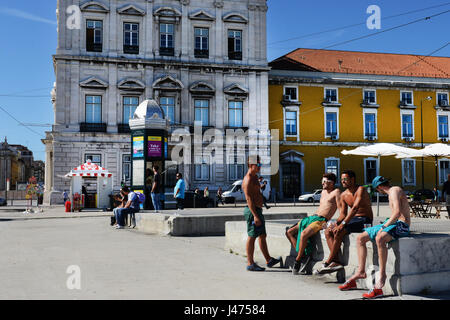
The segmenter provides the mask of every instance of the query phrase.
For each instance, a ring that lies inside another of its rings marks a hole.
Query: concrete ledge
[[[140,212],[136,214],[136,227],[138,231],[151,234],[157,234],[175,236],[225,236],[225,223],[231,221],[242,221],[245,225],[243,213],[229,213],[225,214],[215,213],[197,215],[192,211],[185,210],[181,213],[175,212],[171,214],[146,212]],[[266,221],[284,219],[300,219],[308,215],[305,213],[278,213],[274,212],[269,213],[265,212],[264,215]]]
[[[450,290],[450,234],[446,233],[423,233],[415,232],[412,226],[412,232],[410,237],[401,239],[388,245],[388,258],[386,267],[387,279],[383,292],[388,295],[396,295],[437,292]],[[287,267],[292,266],[297,253],[291,246],[285,235],[285,228],[292,225],[299,220],[281,220],[279,221],[271,221],[266,223],[267,241],[270,254],[275,257],[282,256]],[[313,274],[313,278],[342,283],[354,273],[358,266],[356,242],[357,234],[351,234],[344,239],[340,256],[340,260],[344,263],[345,268],[339,272],[326,275]],[[245,244],[247,237],[245,222],[226,222],[226,235],[225,250],[245,256]],[[358,287],[370,289],[378,278],[379,265],[376,244],[367,242],[366,279],[358,281]],[[328,257],[329,251],[323,230],[312,239],[315,247],[311,264],[307,267],[307,271],[311,274],[321,266],[323,260]],[[255,247],[255,260],[265,261],[258,246]],[[440,223],[440,221],[434,221],[431,223]]]

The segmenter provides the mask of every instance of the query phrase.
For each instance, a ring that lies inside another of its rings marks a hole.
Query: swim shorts
[[[372,220],[367,217],[357,216],[359,217],[353,217],[349,222],[344,225],[345,230],[350,234],[353,233],[362,233],[364,230],[364,224],[368,224],[372,225]]]
[[[305,218],[301,220],[298,224],[299,228],[297,237],[297,241],[296,250],[298,251],[299,249],[301,237],[301,233],[309,226],[313,229],[315,233],[319,232],[323,227],[323,225],[327,223],[327,219],[322,216],[314,215]],[[312,253],[313,247],[312,243],[309,238],[307,241],[307,245],[305,249],[305,255],[308,255]]]
[[[382,231],[387,233],[393,237],[392,241],[397,240],[400,238],[409,236],[410,234],[410,229],[408,225],[404,222],[400,220],[397,221],[397,222],[383,229],[384,230]],[[382,227],[389,219],[386,219],[383,223],[369,228],[364,229],[365,233],[366,231],[373,242],[376,238],[376,236],[379,231]]]
[[[244,212],[244,216],[246,220],[247,224],[247,233],[249,237],[253,237],[255,238],[261,235],[267,234],[266,233],[265,224],[265,220],[263,215],[262,212],[262,208],[256,208],[257,214],[263,225],[259,226],[254,225],[254,217],[251,211],[248,207],[245,207]]]

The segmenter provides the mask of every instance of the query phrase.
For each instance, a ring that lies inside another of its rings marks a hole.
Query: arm
[[[347,215],[348,210],[348,206],[346,202],[345,203],[344,198],[343,196],[339,196],[339,203],[338,207],[340,212],[340,214],[337,220],[337,225],[340,225],[343,220],[344,220]]]

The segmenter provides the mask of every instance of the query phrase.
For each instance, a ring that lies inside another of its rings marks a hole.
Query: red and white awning
[[[112,177],[112,174],[106,169],[96,164],[91,163],[90,159],[89,161],[88,159],[87,163],[83,164],[78,167],[71,170],[66,176],[67,177],[81,176],[82,177]]]

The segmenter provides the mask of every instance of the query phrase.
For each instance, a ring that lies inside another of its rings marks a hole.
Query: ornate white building
[[[61,192],[69,187],[69,181],[62,177],[73,168],[89,159],[114,173],[114,187],[119,187],[122,181],[128,182],[130,177],[130,138],[128,122],[138,104],[147,99],[154,99],[160,104],[171,123],[171,131],[182,126],[192,132],[194,121],[201,121],[203,126],[220,129],[234,128],[268,130],[268,66],[266,54],[266,0],[81,0],[57,0],[58,40],[57,51],[53,58],[56,81],[52,99],[55,117],[52,130],[43,141],[46,146],[46,192],[44,202],[55,203],[61,201]],[[243,165],[210,164],[206,158],[204,165],[194,166],[183,165],[175,169],[183,172],[189,187],[202,187],[209,186],[211,190],[228,185],[243,175]]]

